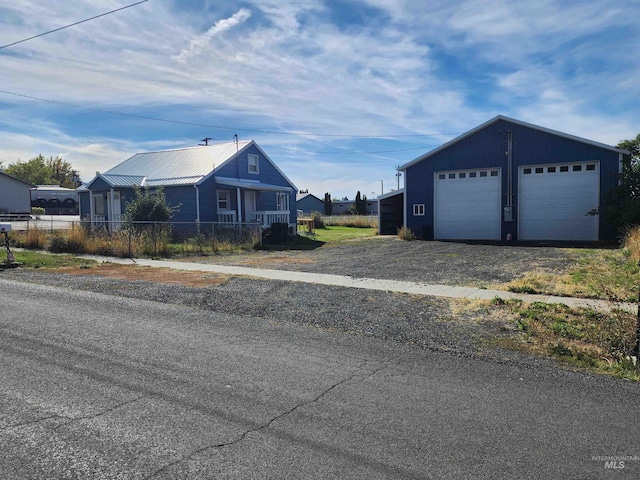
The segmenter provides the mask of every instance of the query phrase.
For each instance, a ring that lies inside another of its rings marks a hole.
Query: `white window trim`
[[[425,214],[425,204],[413,204],[413,215],[416,216],[424,216]]]
[[[217,207],[218,211],[226,211],[230,210],[230,191],[228,190],[217,190]],[[225,207],[221,207],[221,202],[226,202],[227,206]]]
[[[259,174],[259,156],[257,155],[252,154],[248,154],[248,173],[255,174]],[[252,166],[255,166],[255,170],[252,170]]]

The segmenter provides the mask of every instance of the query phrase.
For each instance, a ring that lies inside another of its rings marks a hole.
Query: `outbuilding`
[[[498,116],[399,168],[405,173],[405,191],[403,206],[403,223],[422,239],[459,240],[581,241],[590,242],[614,238],[616,233],[601,212],[602,199],[615,187],[624,157],[629,151],[502,116]]]
[[[23,181],[0,171],[0,216],[7,218],[15,218],[30,217],[31,209],[31,195],[30,191],[32,184]]]

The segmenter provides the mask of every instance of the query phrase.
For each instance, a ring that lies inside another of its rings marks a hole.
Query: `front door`
[[[107,192],[107,211],[108,209],[110,223],[113,229],[117,229],[120,227],[120,223],[122,219],[121,208],[121,196],[119,191],[115,191],[112,196],[111,192]]]
[[[256,209],[256,195],[255,191],[251,190],[244,190],[244,222],[248,223],[252,223],[256,221],[255,215]]]

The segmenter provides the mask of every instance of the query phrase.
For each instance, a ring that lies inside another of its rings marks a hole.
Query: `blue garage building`
[[[402,223],[423,239],[466,240],[579,241],[596,241],[614,238],[617,233],[598,212],[602,200],[616,184],[626,150],[501,116],[500,115],[399,168],[406,173]]]

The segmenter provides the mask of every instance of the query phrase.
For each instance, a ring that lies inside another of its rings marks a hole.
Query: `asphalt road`
[[[504,361],[434,352],[392,342],[245,316],[229,315],[189,308],[0,279],[0,479],[113,478],[275,478],[347,478],[351,479],[412,478],[640,478],[640,447],[637,441],[640,412],[637,384],[558,369],[547,363]],[[602,457],[632,457],[607,465]]]

